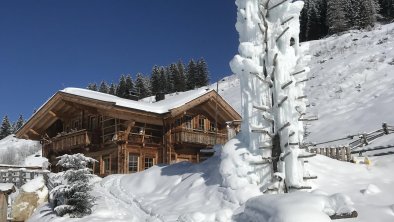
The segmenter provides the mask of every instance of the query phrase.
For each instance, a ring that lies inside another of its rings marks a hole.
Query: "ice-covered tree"
[[[303,138],[303,129],[302,124],[299,120],[305,113],[306,106],[303,91],[304,84],[308,70],[304,65],[299,45],[299,32],[300,28],[299,17],[303,5],[303,1],[277,0],[235,0],[238,8],[236,28],[239,33],[239,52],[230,63],[233,72],[238,74],[241,84],[243,121],[241,126],[242,138],[247,145],[250,153],[256,156],[261,156],[262,160],[255,168],[256,174],[261,177],[260,182],[262,186],[271,184],[280,192],[287,189],[300,188],[303,184],[303,160],[300,158],[304,152],[300,148]]]
[[[6,137],[12,133],[12,128],[11,124],[7,115],[5,115],[2,121],[2,123],[0,129],[0,139],[2,139]]]
[[[89,164],[93,164],[96,160],[86,157],[82,154],[66,155],[58,157],[59,160],[57,164],[67,171],[58,174],[58,178],[61,182],[61,184],[55,187],[51,192],[51,198],[54,204],[54,210],[59,216],[63,216],[67,214],[71,217],[82,217],[91,213],[91,209],[94,203],[94,199],[89,192],[92,190],[92,185],[88,182],[92,176],[90,169],[88,167]]]

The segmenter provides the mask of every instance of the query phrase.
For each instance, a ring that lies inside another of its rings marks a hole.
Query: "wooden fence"
[[[341,146],[343,147],[336,147],[318,148],[311,148],[310,147],[309,152],[318,154],[322,155],[335,159],[343,161],[350,161],[352,157],[351,156],[351,151],[350,147],[346,146]]]
[[[349,143],[349,147],[350,146],[352,150],[359,147],[364,147],[362,146],[368,145],[375,140],[380,137],[387,135],[391,133],[394,133],[394,127],[386,124],[387,123],[383,123],[382,126],[382,128],[368,133],[362,133],[358,134],[358,139],[355,140]]]
[[[352,157],[352,154],[360,153],[368,151],[377,150],[375,149],[369,149],[364,151],[360,150],[356,150],[354,149],[368,145],[380,137],[393,133],[394,133],[394,126],[391,126],[386,123],[383,123],[381,128],[371,132],[367,133],[360,133],[333,140],[328,141],[319,143],[312,144],[308,144],[308,148],[310,152],[327,156],[331,158],[343,161],[351,161]],[[315,147],[315,146],[334,142],[344,140],[353,140],[354,141],[349,142],[347,146],[333,147]],[[378,147],[378,149],[386,149],[391,147]],[[390,151],[386,154],[392,154]]]

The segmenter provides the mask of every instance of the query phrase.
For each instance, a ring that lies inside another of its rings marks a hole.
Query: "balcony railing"
[[[51,138],[51,143],[49,144],[53,150],[58,152],[77,148],[85,147],[91,144],[91,137],[92,137],[91,133],[84,129],[85,130],[81,130],[69,133]]]
[[[194,130],[182,129],[177,129],[176,131],[172,133],[172,142],[175,143],[191,143],[207,145],[224,144],[225,144],[227,140],[227,136],[226,134],[211,132],[207,132]]]
[[[135,144],[140,145],[144,144],[149,145],[161,145],[162,143],[162,137],[147,135],[136,133],[130,133],[127,140],[128,142],[128,144]],[[126,141],[125,136],[123,131],[118,133],[118,137],[117,137],[119,141]]]

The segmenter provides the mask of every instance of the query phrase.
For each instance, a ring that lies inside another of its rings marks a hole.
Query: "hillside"
[[[372,165],[360,165],[334,160],[321,156],[311,159],[308,166],[311,174],[319,177],[312,185],[313,189],[312,193],[303,193],[286,196],[276,195],[258,197],[245,204],[246,199],[260,195],[261,192],[248,175],[248,171],[253,170],[253,166],[245,166],[244,161],[249,159],[244,152],[244,144],[237,139],[233,139],[224,148],[216,147],[217,151],[215,156],[200,164],[179,163],[169,166],[155,166],[142,172],[131,175],[112,175],[95,184],[94,193],[98,198],[92,215],[82,219],[59,218],[49,212],[48,206],[44,206],[30,221],[182,221],[187,222],[196,221],[246,221],[258,221],[265,217],[267,221],[301,221],[305,222],[330,221],[329,217],[323,212],[339,212],[345,209],[355,209],[360,213],[357,219],[347,219],[341,221],[375,221],[388,222],[394,220],[394,163],[394,156],[371,157]],[[317,114],[320,119],[308,126],[308,141],[324,141],[354,133],[376,129],[384,122],[394,124],[394,117],[391,112],[393,106],[394,64],[394,24],[389,24],[368,32],[351,31],[341,36],[335,36],[322,40],[305,43],[301,46],[311,55],[310,66],[311,70],[306,91],[310,105],[309,113]],[[229,76],[219,82],[219,93],[240,112],[240,93],[239,82],[236,76]],[[386,136],[375,144],[394,143],[394,136]],[[236,153],[243,157],[228,160],[229,152]],[[224,180],[234,179],[231,187],[223,187]],[[226,163],[233,168],[234,172],[224,170]],[[216,83],[209,87],[216,90]],[[247,203],[254,203],[256,207],[251,206]],[[238,178],[229,178],[233,175]]]

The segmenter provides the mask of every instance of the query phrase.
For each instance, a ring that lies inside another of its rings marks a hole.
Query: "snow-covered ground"
[[[350,134],[361,132],[369,132],[380,128],[382,123],[394,124],[393,106],[394,100],[394,23],[389,25],[379,26],[376,30],[369,32],[352,31],[339,37],[335,36],[319,41],[313,41],[305,44],[312,56],[310,78],[306,91],[311,106],[310,111],[319,116],[319,121],[314,122],[307,128],[311,133],[307,140],[317,142],[340,138]]]
[[[236,166],[232,172],[223,171],[222,158],[227,161],[226,156],[218,154],[201,164],[180,163],[168,166],[155,166],[143,172],[131,175],[112,175],[96,183],[93,193],[98,199],[92,215],[81,219],[59,218],[52,214],[47,206],[42,207],[30,221],[188,221],[267,221],[274,222],[281,221],[308,222],[331,221],[323,212],[339,211],[351,207],[358,211],[358,218],[341,220],[346,221],[369,222],[373,221],[386,222],[394,222],[394,155],[370,157],[371,165],[355,164],[337,161],[320,155],[310,159],[307,166],[311,174],[319,177],[312,182],[312,194],[273,195],[253,198],[245,204],[245,199],[262,194],[253,183],[253,179],[246,176],[251,167],[241,167],[242,161],[247,160],[244,156],[229,163]],[[338,138],[350,134],[378,129],[384,121],[394,126],[393,104],[394,68],[394,24],[389,24],[368,32],[353,31],[341,36],[336,36],[303,44],[312,56],[310,78],[306,91],[311,107],[309,112],[317,114],[320,120],[307,127],[310,134],[307,140],[317,142]],[[239,82],[236,76],[230,76],[219,82],[219,93],[240,112],[241,108]],[[369,146],[394,144],[394,136],[390,135],[379,139]],[[224,179],[233,176],[245,177],[239,184],[231,183],[232,186],[224,186]],[[231,147],[237,152],[242,152],[243,145],[236,139],[231,141]],[[209,87],[216,90],[216,83]],[[345,196],[334,194],[342,192]],[[249,188],[241,190],[243,186]]]

